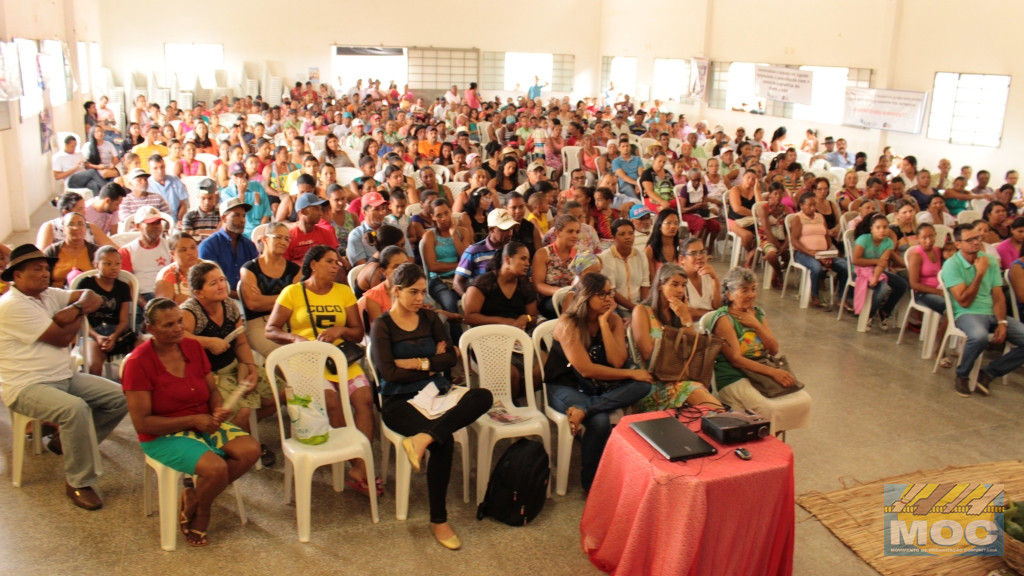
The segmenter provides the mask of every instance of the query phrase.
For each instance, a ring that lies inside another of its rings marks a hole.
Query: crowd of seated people
[[[956,393],[970,395],[964,364],[981,354],[982,340],[1024,342],[1024,328],[1008,314],[1007,298],[1024,299],[1024,197],[1012,170],[996,191],[990,172],[964,166],[957,176],[944,158],[931,173],[913,156],[897,157],[889,147],[871,164],[866,154],[848,151],[846,140],[809,132],[797,151],[781,126],[766,143],[763,131],[692,125],[650,103],[623,102],[603,108],[594,100],[483,100],[475,89],[429,104],[412,92],[369,85],[344,95],[298,87],[278,107],[250,97],[197,104],[190,111],[136,100],[124,138],[96,119],[82,153],[73,137],[53,160],[54,177],[92,192],[92,199],[70,190],[59,199],[60,216],[40,227],[36,251],[20,246],[5,273],[0,311],[25,305],[21,295],[43,294],[55,328],[7,332],[8,323],[32,313],[0,314],[0,378],[7,387],[72,378],[61,369],[30,376],[11,363],[11,350],[64,344],[87,315],[91,374],[101,374],[104,359],[133,351],[127,407],[112,405],[99,438],[128,410],[148,453],[167,458],[169,438],[191,429],[189,457],[166,462],[202,481],[183,501],[182,520],[190,544],[205,545],[211,498],[269,450],[244,440],[248,409],[269,417],[278,406],[255,363],[280,346],[308,340],[361,342],[368,333],[388,338],[373,351],[382,380],[384,422],[411,437],[405,449],[415,468],[429,449],[428,482],[434,535],[447,547],[459,546],[443,507],[453,432],[478,417],[491,398],[477,394],[441,425],[422,422],[399,405],[434,373],[450,370],[464,329],[500,323],[529,332],[545,320],[557,320],[556,343],[547,362],[549,403],[567,416],[574,434],[585,427],[582,484],[589,490],[615,409],[655,410],[687,404],[759,411],[780,431],[807,426],[811,395],[801,391],[782,403],[760,394],[745,375],[752,370],[790,387],[793,376],[757,362],[783,345],[758,304],[759,283],[751,271],[760,253],[774,273],[773,288],[779,289],[790,258],[809,270],[811,306],[825,309],[820,290],[827,271],[836,272],[841,289],[851,271],[858,286],[841,305],[857,312],[870,303],[871,325],[887,331],[906,291],[931,310],[945,312],[940,280],[951,293],[956,323],[969,335],[955,378]],[[700,330],[702,326],[725,341],[712,382],[656,382],[642,369],[663,329]],[[328,417],[334,426],[344,422],[337,387],[347,387],[358,429],[372,439],[376,422],[370,382],[357,363],[344,375],[326,375]],[[68,467],[68,495],[81,507],[97,506],[88,465]],[[747,257],[721,278],[709,262],[729,231]],[[1024,362],[1012,351],[982,368],[975,390],[987,395],[987,383]],[[381,492],[381,481],[357,463],[347,481],[358,493]],[[161,401],[162,386],[201,383],[187,406]],[[132,273],[139,289],[138,314],[132,319],[118,272]],[[242,384],[252,391],[239,414],[222,409],[223,396]],[[525,394],[522,356],[512,355],[513,398]],[[76,451],[81,441],[80,423],[43,414],[72,433]],[[77,290],[66,290],[76,275],[95,268],[98,274]],[[331,317],[310,318],[309,303],[330,303]],[[576,161],[563,166],[560,149],[578,146]],[[229,345],[225,337],[242,325],[246,330]],[[1002,270],[1015,285],[1004,292]],[[216,466],[207,452],[228,463]]]

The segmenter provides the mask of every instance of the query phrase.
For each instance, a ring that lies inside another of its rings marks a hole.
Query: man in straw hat
[[[11,410],[40,420],[59,423],[60,449],[50,447],[56,452],[63,452],[66,480],[66,493],[75,505],[87,510],[98,510],[103,504],[93,487],[97,484],[95,453],[92,446],[93,429],[98,443],[111,433],[127,412],[126,400],[120,387],[106,379],[72,370],[69,348],[75,341],[86,316],[100,308],[103,299],[90,290],[63,290],[50,287],[50,274],[54,259],[49,259],[33,245],[27,244],[14,249],[8,266],[0,275],[0,279],[13,285],[0,300],[0,397]],[[14,431],[16,437],[25,431]]]

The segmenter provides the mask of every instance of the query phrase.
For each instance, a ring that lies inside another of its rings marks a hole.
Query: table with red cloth
[[[790,447],[773,437],[735,445],[722,445],[702,435],[719,452],[713,456],[671,463],[629,426],[632,422],[665,417],[671,413],[664,411],[625,416],[612,431],[585,506],[581,522],[581,545],[593,564],[603,571],[626,575],[792,575],[795,532],[794,515],[794,460]],[[753,456],[748,462],[737,457],[733,449],[744,446]],[[699,431],[700,419],[688,424],[692,430]]]

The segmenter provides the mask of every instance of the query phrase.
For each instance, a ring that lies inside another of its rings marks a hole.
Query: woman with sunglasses
[[[615,312],[614,290],[609,280],[601,273],[587,273],[580,278],[577,296],[567,311],[559,319],[554,331],[554,339],[545,367],[549,403],[555,410],[567,414],[572,434],[579,434],[582,428],[587,427],[582,439],[581,482],[585,493],[590,489],[606,442],[611,432],[609,412],[635,404],[650,393],[652,377],[646,370],[625,368],[628,358],[624,322]]]

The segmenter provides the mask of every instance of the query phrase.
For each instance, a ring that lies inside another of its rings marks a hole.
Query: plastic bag
[[[325,443],[329,439],[330,423],[326,414],[313,405],[311,397],[292,394],[290,387],[286,392],[287,400],[287,410],[292,428],[292,435],[300,442],[311,445],[317,445]]]

